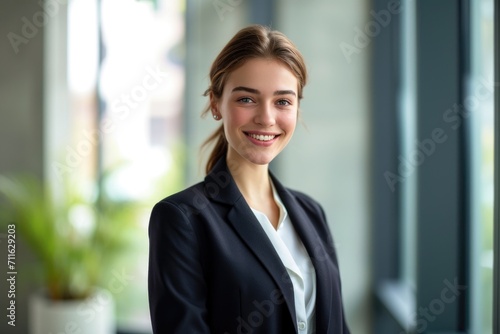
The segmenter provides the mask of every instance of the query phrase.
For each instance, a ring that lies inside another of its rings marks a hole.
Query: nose
[[[276,122],[276,118],[275,111],[272,104],[268,103],[263,103],[257,108],[256,109],[256,114],[254,120],[257,124],[267,127],[274,125]]]

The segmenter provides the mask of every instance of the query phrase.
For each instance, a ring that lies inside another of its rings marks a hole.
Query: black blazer
[[[148,285],[150,310],[154,334],[178,333],[183,334],[212,333],[216,334],[241,333],[284,334],[297,333],[292,282],[276,251],[237,187],[227,167],[225,159],[221,159],[203,181],[157,203],[152,211],[149,227],[150,248]],[[349,333],[343,311],[339,270],[336,253],[324,213],[319,204],[306,195],[286,188],[271,174],[275,187],[285,206],[293,224],[308,252],[316,271],[316,333],[342,334]]]

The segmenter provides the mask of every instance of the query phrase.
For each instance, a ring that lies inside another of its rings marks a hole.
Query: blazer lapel
[[[330,311],[332,294],[330,293],[332,284],[331,280],[332,276],[324,262],[327,257],[327,252],[324,248],[323,243],[319,242],[321,238],[317,234],[316,230],[312,228],[313,224],[293,195],[271,174],[274,184],[283,203],[287,209],[288,213],[293,224],[310,257],[316,272],[316,331],[319,333],[329,333],[330,321]]]
[[[272,244],[252,212],[244,200],[241,200],[241,202],[236,204],[228,214],[228,218],[230,223],[241,238],[248,246],[255,255],[258,258],[280,288],[283,293],[288,308],[295,323],[296,318],[293,291],[293,286],[286,269],[281,261]]]
[[[207,195],[215,201],[223,203],[231,206],[227,215],[227,220],[239,236],[252,252],[260,261],[264,267],[272,277],[282,292],[296,328],[296,318],[293,291],[293,285],[289,277],[286,269],[265,232],[241,194],[228,169],[224,157],[214,167],[205,179],[205,191]]]

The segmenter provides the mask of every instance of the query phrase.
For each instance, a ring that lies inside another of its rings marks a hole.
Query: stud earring
[[[215,114],[213,114],[213,118],[216,120],[219,120],[219,116]]]

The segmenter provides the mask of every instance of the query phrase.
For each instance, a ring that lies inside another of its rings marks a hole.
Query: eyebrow
[[[259,90],[247,87],[242,86],[238,86],[234,88],[233,88],[231,92],[243,91],[255,94],[261,94]],[[291,95],[296,96],[296,93],[292,90],[278,90],[273,93],[274,96],[285,95]]]

